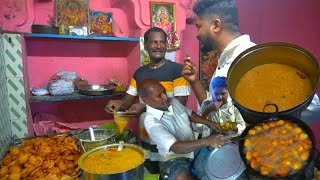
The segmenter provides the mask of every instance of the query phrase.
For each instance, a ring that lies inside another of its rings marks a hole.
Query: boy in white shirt
[[[227,85],[225,77],[216,77],[211,81],[210,87],[212,90],[212,97],[207,99],[203,101],[199,109],[199,113],[202,117],[213,120],[215,122],[219,123],[224,130],[223,126],[228,120],[229,124],[234,126],[231,128],[226,128],[227,130],[223,133],[233,136],[239,135],[243,132],[246,127],[246,124],[241,115],[239,111],[233,104],[228,92]],[[202,126],[196,125],[197,131],[202,132],[202,137],[207,137],[212,133],[212,129],[207,126]]]

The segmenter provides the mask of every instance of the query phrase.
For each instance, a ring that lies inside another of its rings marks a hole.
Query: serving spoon
[[[124,143],[124,141],[119,141],[119,145],[117,150],[120,151],[124,150],[123,149]]]

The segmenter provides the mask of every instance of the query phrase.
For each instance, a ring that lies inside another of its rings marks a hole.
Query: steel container
[[[78,135],[77,136],[77,137],[79,140],[82,152],[86,152],[91,150],[94,148],[106,145],[115,143],[114,132],[113,130],[109,129],[93,129],[94,137],[95,135],[95,141],[91,140],[91,138],[89,130],[84,131]]]
[[[109,95],[113,93],[115,88],[115,86],[113,85],[81,85],[77,87],[77,88],[80,94],[92,96]]]

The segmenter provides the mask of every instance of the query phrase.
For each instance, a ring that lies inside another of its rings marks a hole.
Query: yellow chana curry
[[[297,124],[293,123],[283,120],[277,120],[279,121],[274,121],[262,123],[257,125],[248,131],[248,134],[244,142],[244,151],[247,161],[251,168],[263,175],[271,177],[283,177],[294,173],[300,170],[304,166],[306,165],[309,158],[310,149],[312,148],[312,143],[309,137]]]
[[[142,163],[144,158],[144,156],[139,152],[133,149],[129,148],[125,148],[124,147],[122,151],[119,151],[115,148],[112,148],[104,150],[98,151],[89,155],[84,159],[83,164],[87,171],[97,174],[115,174],[127,171],[132,169],[136,167]]]
[[[247,108],[253,110],[260,112],[263,112],[264,106],[267,104],[276,104],[280,111],[286,110],[295,107],[301,103],[311,94],[312,90],[312,86],[310,81],[307,76],[297,69],[293,67],[286,65],[274,63],[257,66],[250,70],[242,76],[236,87],[235,94],[235,98],[238,103]],[[264,112],[275,112],[275,108],[272,106],[267,106]]]

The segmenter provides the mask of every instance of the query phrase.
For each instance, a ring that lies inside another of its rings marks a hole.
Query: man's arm
[[[188,98],[188,96],[175,96],[175,100],[176,98],[182,105],[186,106]]]
[[[194,112],[193,111],[190,117],[189,117],[191,121],[195,123],[207,125],[209,127],[215,130],[220,133],[222,133],[222,129],[220,125],[219,123],[218,125],[218,123],[207,119],[200,116]]]
[[[192,152],[196,150],[197,149],[204,147],[211,147],[216,148],[224,145],[228,142],[230,142],[230,140],[225,137],[221,135],[211,135],[213,136],[206,137],[201,139],[188,141],[177,141],[171,146],[170,150],[177,154],[183,154]]]
[[[105,111],[109,113],[118,112],[116,111],[123,110],[127,110],[133,103],[136,97],[131,95],[127,93],[126,94],[122,99],[123,100],[110,100],[107,104],[105,108]]]
[[[190,59],[186,59],[184,65],[183,64],[182,75],[183,77],[188,80],[194,92],[197,99],[200,104],[207,98],[207,94],[206,91],[198,77],[198,69],[195,64],[190,61]]]
[[[189,117],[192,122],[201,124],[208,125],[208,123],[211,121],[207,119],[200,116],[194,112],[193,111],[190,117]]]
[[[133,96],[127,93],[126,94],[122,99],[122,101],[121,99],[122,103],[121,106],[122,104],[121,110],[126,110],[131,107],[134,102],[134,101],[137,96]]]
[[[193,82],[190,82],[190,85],[192,88],[199,103],[200,105],[206,98],[207,100],[207,92],[203,86],[200,80],[197,80]]]

